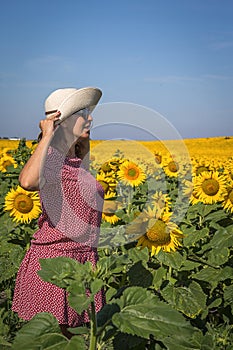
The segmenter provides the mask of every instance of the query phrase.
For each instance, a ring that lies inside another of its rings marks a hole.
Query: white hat
[[[61,113],[59,117],[60,121],[61,122],[73,114],[85,108],[87,108],[92,112],[99,101],[102,95],[102,93],[100,89],[92,87],[86,87],[81,89],[71,88],[67,88],[59,89],[54,91],[49,95],[45,101],[45,113],[48,119],[51,115],[51,114],[57,112],[55,111],[60,111]]]

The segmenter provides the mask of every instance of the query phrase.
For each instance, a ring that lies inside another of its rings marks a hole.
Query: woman
[[[45,111],[47,118],[40,122],[41,133],[40,140],[36,149],[20,173],[19,181],[21,186],[27,190],[38,190],[40,195],[42,210],[38,223],[39,228],[33,237],[30,248],[23,260],[17,275],[12,308],[22,319],[29,320],[36,314],[40,312],[50,312],[57,318],[63,333],[68,336],[67,327],[75,327],[88,322],[88,315],[86,311],[79,315],[68,305],[66,291],[41,279],[37,273],[40,268],[39,259],[63,256],[70,257],[82,263],[90,260],[94,267],[98,259],[97,248],[103,201],[103,189],[88,171],[89,137],[92,118],[90,112],[94,109],[102,94],[100,90],[95,88],[85,88],[81,89],[60,89],[53,92],[45,101]],[[102,291],[95,296],[96,311],[100,310],[104,303],[104,296]]]

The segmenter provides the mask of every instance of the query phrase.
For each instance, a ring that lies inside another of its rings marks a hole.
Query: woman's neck
[[[76,157],[75,148],[75,144],[73,144],[68,151],[67,156],[71,158],[75,158]]]
[[[65,156],[71,157],[75,157],[75,143],[76,143],[74,138],[72,135],[68,135],[68,137],[63,129],[64,128],[59,127],[55,132],[53,137],[51,141],[51,146],[55,148],[62,154]]]

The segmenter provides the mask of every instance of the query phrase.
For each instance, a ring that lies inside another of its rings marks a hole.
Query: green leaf
[[[54,333],[60,333],[60,328],[57,319],[52,315],[48,313],[40,313],[35,316],[18,331],[14,340],[13,345],[13,349],[18,350],[46,349],[42,346],[44,341],[45,345],[49,340],[45,337],[44,339],[39,337],[47,335],[52,335],[53,340],[54,344],[64,342],[63,346],[67,342],[66,338],[59,334],[54,335]]]
[[[161,302],[151,293],[140,287],[128,287],[123,293],[119,301],[115,300],[121,308],[121,312],[113,314],[112,321],[113,323],[121,332],[137,336],[148,339],[152,335],[161,340],[165,337],[178,333],[184,336],[189,336],[192,334],[193,330],[191,326],[179,312],[173,309],[165,303]]]
[[[208,264],[218,267],[224,264],[228,261],[229,257],[229,253],[230,253],[228,248],[224,247],[219,250],[220,249],[213,249],[209,251],[206,255]]]
[[[216,308],[217,307],[221,305],[222,301],[222,299],[220,298],[216,298],[218,299],[215,299],[212,303],[208,305],[208,309]]]
[[[135,263],[139,261],[142,261],[147,262],[149,257],[148,249],[146,248],[142,249],[135,247],[128,250],[128,252],[129,259],[130,259]]]
[[[216,350],[219,348],[215,348],[214,345],[216,344],[214,344],[212,336],[211,336],[208,334],[203,335],[201,332],[195,332],[193,336],[192,343],[196,344],[196,348],[194,349],[209,350]],[[220,348],[219,350],[221,350]]]
[[[193,282],[187,287],[175,287],[174,285],[170,284],[160,291],[162,295],[168,303],[172,305],[176,310],[180,311],[190,318],[194,318],[204,310],[206,306],[206,296],[199,284],[197,282]]]
[[[103,248],[107,247],[106,248],[117,246],[120,246],[128,243],[128,238],[125,234],[125,229],[124,225],[119,225],[115,227],[104,227],[104,225],[102,223],[99,238],[99,247]]]
[[[57,257],[55,258],[39,259],[41,266],[41,270],[38,271],[39,276],[45,281],[52,283],[62,288],[66,288],[72,284],[72,282],[78,282],[88,284],[94,279],[93,267],[90,261],[88,261],[83,264],[74,259],[66,257]]]
[[[150,287],[152,283],[153,277],[152,273],[146,267],[142,265],[142,261],[139,261],[133,265],[129,270],[128,272],[129,280],[130,284],[136,286],[141,286],[146,288]]]
[[[161,267],[160,267],[156,270],[154,270],[152,274],[153,274],[153,278],[152,285],[154,289],[159,289],[162,283],[162,282],[165,278],[167,274],[167,270],[165,268]]]
[[[107,323],[112,317],[115,313],[120,312],[120,306],[114,303],[110,303],[112,304],[106,304],[97,314],[97,326],[100,327],[101,327]]]
[[[167,350],[211,350],[215,349],[213,344],[212,337],[208,336],[203,336],[200,332],[196,331],[193,336],[192,339],[180,339],[179,335],[178,334],[171,338],[169,337],[165,338],[163,341],[167,348]]]
[[[207,216],[209,217],[211,212],[215,213],[218,208],[218,204],[216,203],[217,204],[207,205],[201,202],[197,204],[197,209],[199,214],[203,217],[207,217]]]
[[[10,243],[4,240],[2,241],[1,242],[0,263],[0,283],[14,277],[18,270],[21,262],[25,254],[25,252],[21,247]]]
[[[91,331],[90,330],[88,327],[84,326],[78,326],[80,327],[70,328],[66,329],[71,333],[75,335],[78,335],[87,334]]]
[[[2,349],[6,349],[9,348],[7,347],[12,348],[12,344],[6,341],[3,336],[0,336],[0,348]]]
[[[179,269],[182,265],[185,258],[178,252],[167,253],[160,250],[159,254],[156,256],[159,261],[164,264],[164,265],[173,267],[175,269]]]
[[[191,278],[200,280],[205,281],[210,284],[211,284],[212,288],[215,288],[221,280],[222,281],[223,281],[227,279],[233,279],[233,268],[232,268],[229,266],[223,267],[225,268],[215,269],[214,268],[207,266],[205,266],[202,270],[194,274],[192,274]]]
[[[230,285],[225,287],[224,290],[224,300],[225,306],[229,304],[232,305],[233,305],[233,284]]]
[[[44,349],[53,350],[63,350],[68,341],[64,335],[60,334],[55,334],[49,333],[51,334],[46,334],[42,335],[36,339],[36,343],[40,345],[40,348]]]
[[[80,269],[82,272],[82,265],[77,262],[76,260],[66,257],[56,257],[58,258],[54,258],[40,259],[39,260],[41,266],[41,270],[38,271],[39,276],[45,281],[48,282],[55,284],[61,288],[65,288],[67,285],[66,279],[70,278],[68,277],[73,277],[76,271]]]
[[[228,232],[228,230],[224,228],[220,228],[222,229],[217,230],[212,239],[211,242],[212,247],[220,250],[227,247],[227,248],[232,246],[232,232],[230,229]]]
[[[223,219],[227,218],[228,215],[227,214],[225,210],[221,209],[218,208],[218,210],[214,212],[211,212],[209,215],[205,216],[205,221],[212,221],[217,222]]]
[[[69,342],[62,350],[86,350],[87,348],[85,343],[85,339],[79,336],[75,336],[71,338]]]
[[[187,259],[187,260],[184,261],[182,266],[179,271],[189,271],[193,270],[197,268],[201,265],[201,263],[193,261],[191,261]]]
[[[202,240],[207,237],[209,233],[209,229],[208,228],[204,228],[200,230],[196,230],[195,227],[193,227],[188,230],[184,230],[184,237],[183,242],[184,246],[189,248],[190,247],[195,246],[196,242],[197,242],[200,240]]]
[[[91,282],[90,288],[92,293],[95,294],[99,291],[100,291],[104,284],[102,280],[100,279],[96,279],[98,278],[94,279],[95,280]]]
[[[213,266],[217,267],[224,264],[228,261],[229,256],[229,252],[228,248],[232,246],[232,233],[231,231],[224,228],[219,228],[215,233],[213,237],[207,244],[203,245],[201,250],[198,252],[204,254],[204,257],[208,259],[208,263]]]
[[[109,275],[116,273],[122,272],[123,269],[130,263],[129,258],[125,255],[111,255],[109,256],[100,258],[97,263],[95,275],[100,279],[109,278]]]
[[[107,303],[108,302],[112,300],[110,299],[112,299],[115,294],[116,296],[117,290],[118,289],[111,287],[109,287],[106,292],[105,295]]]
[[[81,314],[85,309],[86,311],[91,302],[94,298],[94,294],[92,292],[88,298],[86,294],[86,289],[83,283],[80,283],[80,281],[72,281],[68,288],[69,295],[68,296],[69,305],[76,310],[78,314]]]

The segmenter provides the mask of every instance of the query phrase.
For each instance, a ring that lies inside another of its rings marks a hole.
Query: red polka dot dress
[[[67,292],[63,289],[42,280],[36,272],[40,269],[39,258],[69,257],[83,263],[90,261],[94,267],[98,259],[97,246],[101,220],[103,201],[103,188],[87,170],[83,168],[81,159],[64,157],[57,150],[50,147],[49,151],[44,164],[40,184],[40,193],[42,212],[38,222],[39,228],[33,236],[30,247],[25,256],[18,271],[14,293],[12,310],[18,313],[19,317],[28,321],[39,312],[48,312],[54,315],[60,324],[66,324],[73,328],[89,321],[88,315],[85,310],[80,316],[69,305],[67,299]],[[97,312],[101,309],[105,301],[104,294],[102,290],[95,295],[95,303]]]

